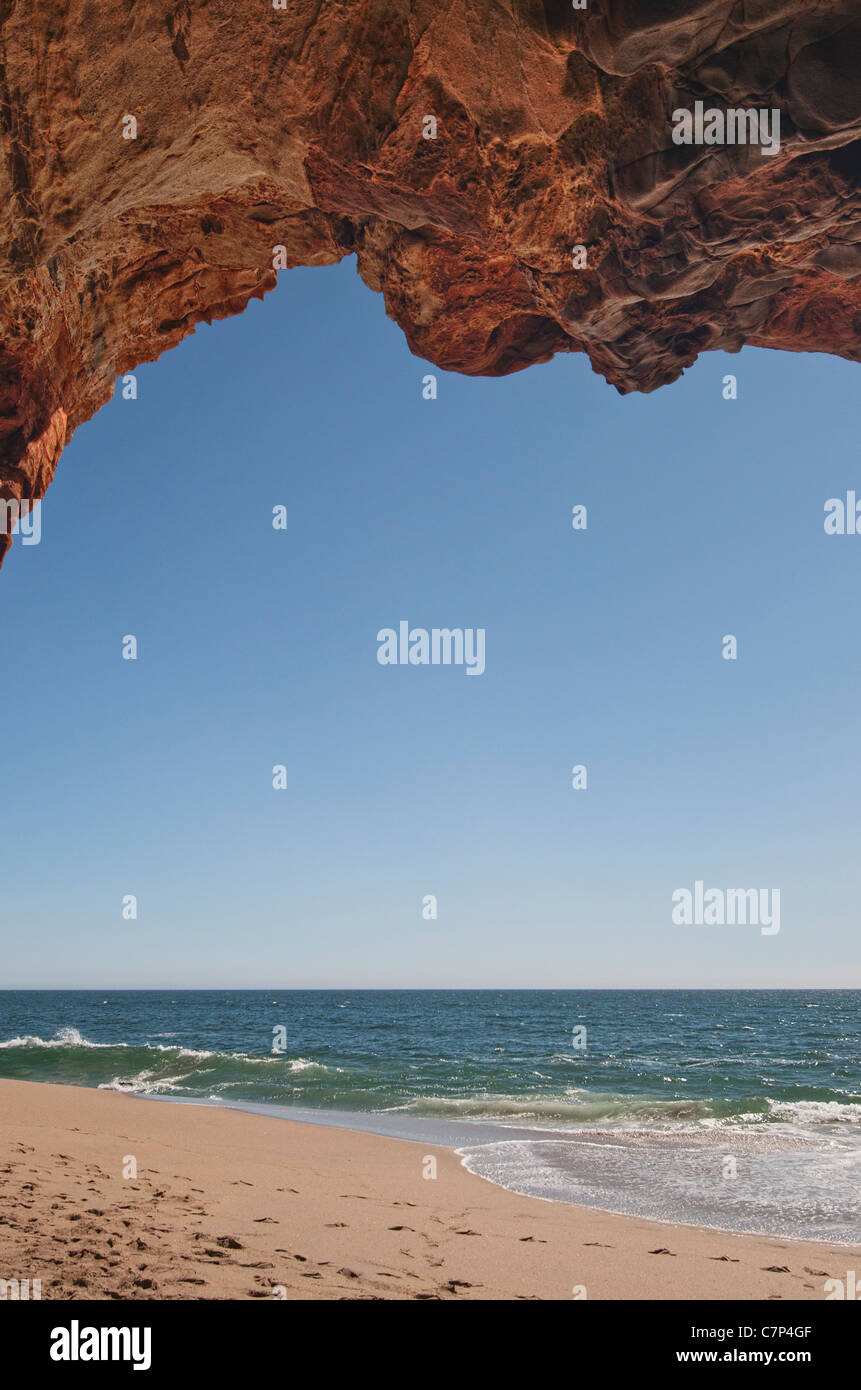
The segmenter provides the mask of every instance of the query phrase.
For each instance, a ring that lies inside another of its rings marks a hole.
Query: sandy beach
[[[592,1299],[823,1299],[826,1278],[843,1278],[861,1257],[858,1249],[734,1234],[647,1221],[517,1196],[468,1173],[452,1150],[213,1107],[169,1104],[84,1088],[1,1080],[0,1085],[0,1278],[41,1279],[42,1299],[570,1299],[577,1296]],[[436,1178],[424,1178],[430,1155],[436,1159]]]

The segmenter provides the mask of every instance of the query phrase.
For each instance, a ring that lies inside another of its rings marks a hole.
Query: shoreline
[[[361,1112],[318,1109],[259,1102],[165,1096],[143,1096],[133,1092],[113,1092],[134,1099],[151,1100],[168,1105],[203,1106],[340,1130],[350,1133],[365,1133],[402,1142],[420,1143],[450,1150],[460,1161],[462,1168],[473,1177],[511,1195],[576,1209],[677,1227],[795,1243],[824,1243],[835,1249],[857,1250],[861,1243],[834,1239],[824,1242],[802,1235],[744,1229],[702,1221],[688,1221],[671,1217],[658,1217],[581,1202],[573,1202],[563,1197],[522,1192],[469,1166],[463,1138],[449,1140],[392,1132],[379,1125],[380,1117],[391,1112]],[[419,1116],[412,1116],[413,1129],[425,1124],[431,1131],[470,1129],[470,1138],[481,1136],[485,1144],[497,1136],[504,1141],[530,1141],[536,1143],[580,1141],[588,1134],[590,1141],[594,1131],[539,1130],[501,1120],[481,1121],[471,1119],[442,1123]],[[624,1137],[638,1131],[624,1131],[617,1135],[602,1136],[624,1148]],[[379,1123],[372,1125],[363,1122],[373,1119]]]
[[[469,1171],[454,1149],[300,1118],[292,1125],[230,1105],[184,1101],[178,1103],[54,1083],[0,1080],[0,1278],[41,1279],[43,1299],[181,1299],[186,1298],[391,1299],[824,1299],[826,1279],[843,1279],[861,1259],[859,1246],[753,1235],[624,1215],[516,1193]]]

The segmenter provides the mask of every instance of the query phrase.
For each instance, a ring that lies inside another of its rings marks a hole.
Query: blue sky
[[[2,987],[861,986],[857,601],[861,537],[824,535],[824,502],[861,485],[857,437],[857,366],[821,355],[707,354],[671,388],[622,398],[575,355],[499,380],[459,378],[420,362],[348,259],[336,268],[284,272],[274,293],[138,371],[138,400],[115,399],[73,437],[42,509],[42,544],[13,546],[0,578],[7,633],[1,833],[5,853]],[[671,921],[671,894],[701,878],[707,887],[780,888],[781,932],[765,938],[755,926],[679,927]],[[487,669],[379,666],[376,633],[404,619],[416,627],[484,627]],[[588,766],[588,791],[571,789],[573,764]],[[588,530],[571,530],[571,508],[588,506]],[[123,895],[138,896],[138,921],[122,920]],[[422,399],[422,376],[438,375],[438,400]],[[738,375],[738,400],[722,399],[724,373]],[[121,660],[123,636],[139,639],[138,661]],[[726,633],[739,638],[738,661],[721,658]],[[438,896],[438,920],[422,919],[424,895]],[[287,790],[272,789],[273,765],[287,766]],[[288,510],[287,532],[271,529],[276,504]]]

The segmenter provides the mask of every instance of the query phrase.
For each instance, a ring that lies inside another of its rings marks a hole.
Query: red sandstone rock
[[[379,292],[416,353],[449,370],[502,375],[564,351],[587,351],[594,367],[622,391],[648,391],[673,380],[705,349],[757,346],[832,352],[858,361],[861,323],[861,17],[858,0],[591,0],[582,12],[563,0],[389,0],[291,0],[283,11],[267,0],[66,0],[0,0],[0,324],[0,494],[40,498],[70,434],[111,396],[117,376],[173,347],[197,322],[232,315],[274,286],[273,247],[285,246],[287,265],[324,265],[355,251],[361,276]],[[699,100],[713,106],[780,108],[782,148],[772,159],[747,146],[675,146],[670,114]],[[588,269],[572,269],[571,247],[588,248]],[[422,138],[424,116],[436,116],[437,139]],[[126,115],[137,120],[137,139],[122,138]]]

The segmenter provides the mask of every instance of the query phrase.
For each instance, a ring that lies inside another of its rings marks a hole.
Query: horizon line
[[[654,985],[622,986],[519,986],[504,985],[484,986],[343,986],[335,984],[310,986],[219,986],[81,986],[20,986],[0,988],[0,994],[34,992],[87,993],[188,993],[211,992],[227,993],[266,992],[294,993],[319,992],[386,992],[520,992],[820,992],[860,992],[861,985],[851,986],[824,985],[814,986],[790,985],[758,986],[725,985],[705,986],[658,986]]]

